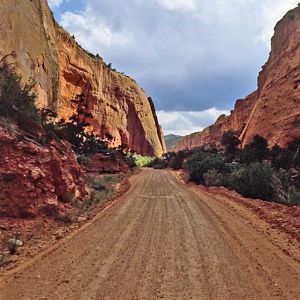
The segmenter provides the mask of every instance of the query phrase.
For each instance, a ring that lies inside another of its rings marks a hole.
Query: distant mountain
[[[178,141],[182,138],[182,136],[171,134],[165,136],[166,147],[169,152],[171,149],[176,143]]]

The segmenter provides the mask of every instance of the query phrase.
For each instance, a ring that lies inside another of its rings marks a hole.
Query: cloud
[[[94,53],[99,52],[103,47],[107,48],[114,47],[123,47],[129,42],[131,38],[131,34],[125,30],[119,31],[114,32],[106,25],[104,20],[96,19],[86,11],[82,14],[80,14],[69,12],[65,12],[61,17],[61,23],[64,28],[71,31],[75,36],[76,39],[83,42],[84,46]]]
[[[48,3],[50,7],[58,7],[66,0],[48,0]]]
[[[267,0],[260,4],[261,5],[262,15],[262,28],[259,35],[257,36],[257,40],[260,42],[265,43],[269,49],[271,45],[270,42],[270,38],[273,34],[274,30],[274,26],[282,17],[287,11],[296,6],[296,5],[298,1],[291,0],[279,1],[274,6],[274,1],[272,0]],[[270,12],[271,9],[271,14]]]
[[[75,35],[77,41],[88,50],[103,57],[106,62],[112,62],[114,68],[134,78],[153,99],[157,110],[178,112],[205,111],[213,107],[220,111],[232,109],[236,99],[244,97],[256,89],[258,73],[268,57],[270,42],[275,24],[288,10],[297,6],[299,0],[262,0],[212,0],[208,1],[192,0],[129,0],[125,1],[121,0],[71,0],[53,11],[59,18],[60,22],[70,33]],[[191,130],[203,127],[194,123],[185,125]]]
[[[182,10],[180,9],[195,10],[196,8],[196,4],[197,0],[157,0],[157,1],[160,5],[168,10]]]
[[[180,111],[174,111],[170,112],[164,111],[158,111],[157,114],[159,119],[165,135],[169,134],[186,135],[193,132],[197,132],[202,130],[206,127],[215,122],[218,117],[223,114],[229,115],[229,112],[224,110],[219,110],[215,108],[211,108],[203,111],[188,111],[184,112]]]

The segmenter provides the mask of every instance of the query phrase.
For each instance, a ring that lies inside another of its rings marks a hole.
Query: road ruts
[[[105,299],[210,299],[216,300],[237,299],[300,299],[300,264],[274,245],[261,233],[234,211],[224,205],[202,195],[196,194],[175,178],[170,171],[146,169],[132,178],[132,188],[128,194],[98,220],[66,242],[60,247],[13,278],[8,280],[0,289],[0,300],[70,299],[74,300]]]

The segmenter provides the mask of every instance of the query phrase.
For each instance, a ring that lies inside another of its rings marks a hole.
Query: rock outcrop
[[[76,157],[69,143],[61,141],[52,140],[51,143],[44,145],[38,142],[36,137],[32,138],[28,136],[28,134],[12,124],[7,127],[4,120],[0,120],[0,146],[1,150],[0,165],[0,217],[21,218],[33,218],[39,215],[43,215],[53,217],[60,212],[64,211],[66,207],[76,200],[81,200],[86,194],[82,171],[77,162]]]
[[[172,150],[176,152],[182,150],[196,148],[201,146],[210,145],[219,146],[221,139],[223,133],[231,129],[236,131],[239,134],[241,134],[245,128],[246,124],[251,113],[253,109],[255,102],[257,98],[257,94],[258,93],[254,92],[244,99],[237,100],[234,108],[231,112],[229,116],[221,115],[214,124],[204,129],[203,131],[194,133],[190,135],[184,137],[175,144]]]
[[[208,144],[214,144],[219,145],[222,133],[231,129],[235,130],[240,134],[240,138],[243,146],[251,142],[254,136],[258,134],[264,137],[268,140],[270,148],[276,144],[285,147],[290,140],[300,137],[300,30],[300,6],[288,12],[277,24],[275,28],[275,33],[272,39],[271,53],[267,62],[263,67],[258,78],[258,90],[243,100],[238,100],[233,110],[229,116],[221,116],[215,124],[205,129],[201,132],[195,133],[185,137],[176,144],[173,149],[175,151],[194,148]]]
[[[67,119],[76,112],[79,104],[83,115],[94,116],[85,120],[91,124],[93,131],[102,136],[109,134],[114,138],[113,146],[125,144],[131,149],[141,154],[161,156],[165,151],[164,139],[156,116],[154,107],[152,102],[134,80],[125,75],[110,69],[99,56],[95,56],[81,48],[71,36],[61,27],[57,24],[52,15],[46,0],[2,0],[0,4],[0,55],[3,56],[10,53],[14,54],[13,61],[17,62],[16,67],[26,81],[31,77],[35,78],[38,95],[37,106],[42,107],[48,107],[58,112],[61,118]],[[77,95],[81,95],[81,103],[75,102]]]

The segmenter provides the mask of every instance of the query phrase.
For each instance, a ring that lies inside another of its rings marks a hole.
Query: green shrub
[[[29,82],[25,84],[22,83],[22,76],[18,75],[15,70],[12,64],[8,64],[6,60],[8,56],[5,56],[0,62],[0,113],[2,116],[10,118],[16,120],[21,116],[25,116],[30,119],[39,120],[40,116],[35,106],[36,94],[34,90],[35,82],[32,78]]]
[[[111,193],[110,191],[106,190],[99,191],[95,190],[93,190],[90,195],[90,198],[85,201],[84,204],[85,208],[87,208],[91,207],[96,204],[98,204],[105,201],[109,196]]]
[[[56,214],[54,217],[54,219],[55,221],[67,224],[72,224],[75,220],[75,216],[70,213],[67,213],[63,214]]]
[[[280,203],[289,204],[289,195],[288,191],[290,186],[291,186],[291,177],[290,172],[287,171],[283,169],[279,169],[274,175],[271,180],[271,182],[274,192],[274,196],[273,200],[276,202]]]
[[[260,162],[263,160],[268,158],[270,154],[268,147],[268,143],[267,143],[266,139],[258,135],[255,135],[251,143],[245,146],[245,147],[242,151],[240,157],[240,161],[243,163],[247,163],[247,164],[258,161]]]
[[[292,168],[294,168],[300,171],[300,139],[295,139],[289,143],[287,148],[283,149],[276,145],[271,149],[270,154],[271,159],[272,163],[272,166],[277,169],[283,169],[288,170]]]
[[[132,155],[136,168],[137,167],[141,168],[143,167],[147,167],[151,166],[152,163],[154,159],[153,157],[138,155],[139,154],[136,154]]]
[[[234,155],[237,153],[238,147],[240,144],[241,143],[237,135],[233,130],[230,130],[226,132],[222,135],[221,143],[225,148],[225,153],[229,155]]]
[[[211,169],[213,170],[209,170],[203,175],[204,181],[206,186],[221,186],[223,183],[223,175],[216,170],[217,169]]]
[[[88,175],[87,180],[88,184],[94,189],[98,191],[101,191],[106,190],[106,184],[105,186],[106,177],[89,176]]]
[[[229,169],[226,165],[224,157],[220,154],[202,152],[198,152],[190,156],[187,161],[186,164],[189,174],[190,180],[195,182],[196,183],[204,184],[204,179],[203,175],[209,170],[215,169],[222,173],[226,172]]]
[[[83,209],[88,209],[92,207],[96,204],[102,203],[110,199],[114,194],[116,189],[116,185],[121,183],[124,178],[126,178],[126,175],[122,174],[117,174],[119,175],[108,175],[102,176],[94,175],[90,175],[86,177],[86,181],[90,189],[90,193],[88,197],[87,196],[81,204]]]
[[[272,185],[272,179],[275,173],[275,172],[271,166],[263,163],[256,162],[250,164],[246,166],[240,165],[236,167],[236,168],[228,177],[227,183],[228,187],[232,188],[241,194],[246,197],[263,199],[264,200],[269,200],[273,199],[274,195],[274,189]]]
[[[134,168],[136,165],[135,160],[131,154],[125,154],[124,159],[126,163],[130,169]]]
[[[292,187],[290,187],[288,192],[289,196],[289,199],[288,204],[291,205],[296,206],[300,206],[300,190],[295,188],[293,185]]]
[[[181,152],[175,153],[170,157],[169,162],[169,167],[173,169],[173,170],[177,170],[181,169],[184,161],[185,155],[184,157],[184,152],[180,151]]]
[[[103,138],[96,135],[92,132],[89,132],[85,129],[91,124],[85,123],[87,122],[81,120],[80,114],[73,114],[67,122],[63,119],[56,123],[47,123],[44,127],[47,133],[49,139],[55,138],[65,140],[71,144],[74,151],[78,156],[88,156],[99,152],[108,151],[109,144],[112,137],[108,135]]]
[[[164,159],[160,158],[156,158],[151,162],[150,166],[155,169],[163,169],[167,167],[166,161]]]

